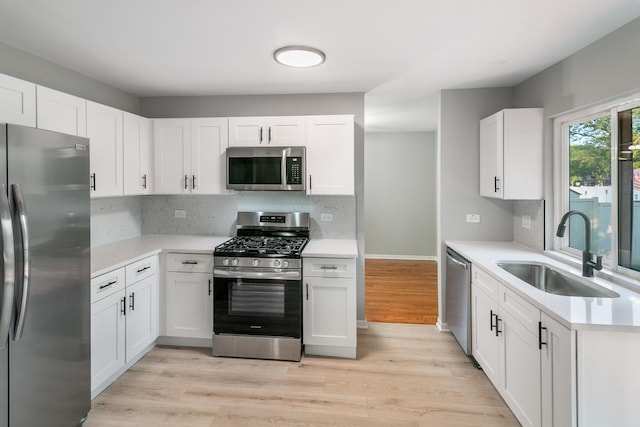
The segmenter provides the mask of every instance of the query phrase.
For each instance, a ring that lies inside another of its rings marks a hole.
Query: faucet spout
[[[591,238],[591,222],[588,216],[582,212],[575,210],[571,210],[564,214],[561,219],[556,232],[556,237],[563,237],[566,230],[566,223],[572,215],[577,215],[583,218],[585,226],[585,247],[582,253],[582,275],[585,277],[593,277],[593,269],[600,270],[602,269],[602,256],[596,256],[596,262],[592,260],[592,254],[590,250]]]

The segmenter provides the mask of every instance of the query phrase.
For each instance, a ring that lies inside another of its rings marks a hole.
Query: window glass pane
[[[619,154],[618,161],[618,264],[624,267],[640,271],[640,108],[635,108],[618,113]]]
[[[611,175],[611,116],[606,116],[573,124],[569,128],[569,209],[584,212],[591,220],[591,252],[607,257],[611,257],[611,206],[612,198]],[[569,246],[580,251],[585,250],[585,225],[581,218],[572,215],[569,227]]]

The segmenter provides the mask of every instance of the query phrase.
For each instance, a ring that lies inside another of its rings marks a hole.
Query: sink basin
[[[569,296],[606,298],[616,298],[620,296],[618,293],[600,286],[584,281],[577,277],[561,272],[554,268],[541,263],[523,262],[498,262],[497,265],[504,270],[522,280],[530,285],[550,294]]]

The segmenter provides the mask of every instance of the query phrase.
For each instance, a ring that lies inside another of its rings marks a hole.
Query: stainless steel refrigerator
[[[89,141],[83,138],[14,125],[0,124],[0,245],[0,427],[71,427],[81,424],[90,409],[90,213],[89,190]]]

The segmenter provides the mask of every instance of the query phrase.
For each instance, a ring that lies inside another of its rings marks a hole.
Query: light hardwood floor
[[[397,260],[380,259],[365,259],[365,311],[367,320],[375,322],[424,324],[436,324],[438,313],[437,275],[437,263],[432,261]]]
[[[358,331],[358,360],[306,356],[299,362],[286,362],[212,357],[209,349],[157,347],[93,401],[93,407],[84,427],[167,427],[253,426],[272,425],[285,426],[328,425],[351,426],[518,426],[517,421],[482,372],[471,365],[449,333],[441,333],[433,326],[371,323],[369,329]]]

